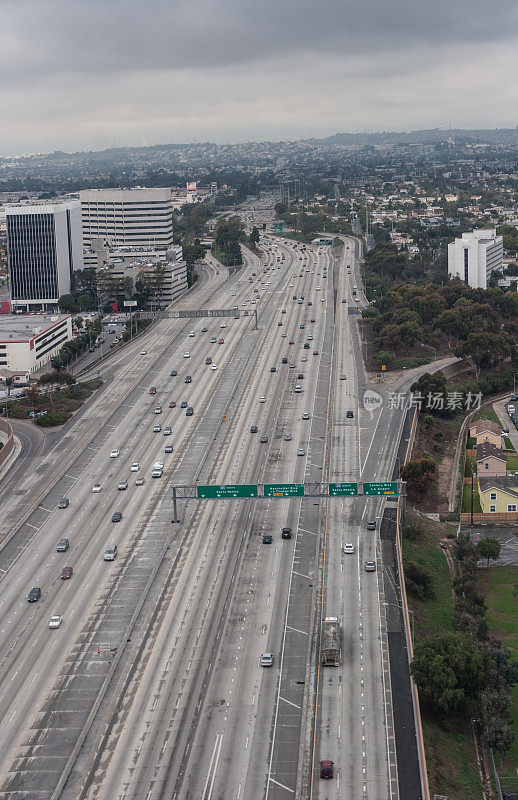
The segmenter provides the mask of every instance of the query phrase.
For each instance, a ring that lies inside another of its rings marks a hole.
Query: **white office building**
[[[451,279],[456,277],[465,282],[471,287],[486,289],[492,272],[496,270],[501,272],[503,268],[503,245],[502,236],[498,236],[495,229],[479,229],[468,233],[463,233],[461,238],[457,238],[448,245],[448,273]]]
[[[83,255],[80,205],[77,200],[53,205],[43,204],[6,207],[6,230],[12,306],[25,311],[49,310],[56,307],[60,296],[71,292],[73,271],[83,269]]]
[[[17,375],[30,375],[49,362],[52,356],[57,354],[64,343],[72,338],[72,324],[70,315],[39,315],[23,316],[5,315],[0,321],[0,379]]]
[[[79,191],[80,197],[84,248],[91,249],[93,241],[102,240],[111,248],[120,248],[154,250],[167,250],[173,244],[173,212],[171,188],[156,188],[146,189],[136,188],[134,189],[95,189]]]

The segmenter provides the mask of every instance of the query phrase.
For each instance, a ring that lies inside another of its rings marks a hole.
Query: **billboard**
[[[6,314],[10,313],[10,302],[8,301],[0,301],[0,314]]]
[[[195,182],[187,182],[187,193],[196,193],[197,189],[197,183]]]
[[[135,300],[124,300],[123,303],[124,307],[136,307],[137,305],[137,301]]]

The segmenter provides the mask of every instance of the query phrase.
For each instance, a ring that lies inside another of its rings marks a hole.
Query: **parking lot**
[[[500,527],[479,526],[469,530],[472,542],[477,543],[480,539],[489,537],[498,539],[501,545],[501,551],[498,561],[490,561],[490,566],[509,566],[518,565],[518,527],[514,526]],[[484,558],[480,563],[485,566],[487,562]]]

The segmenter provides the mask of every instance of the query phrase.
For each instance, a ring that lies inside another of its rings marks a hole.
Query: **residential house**
[[[482,512],[487,514],[512,513],[516,513],[518,518],[518,476],[504,477],[488,477],[482,476],[478,478],[479,495]]]
[[[484,442],[489,442],[500,448],[502,443],[501,438],[501,427],[496,423],[490,420],[484,419],[480,419],[471,423],[469,427],[469,438],[476,438],[476,444],[478,445]]]
[[[506,466],[507,460],[506,456],[500,448],[487,440],[477,445],[476,452],[477,473],[480,477],[485,476],[502,477],[506,477]]]

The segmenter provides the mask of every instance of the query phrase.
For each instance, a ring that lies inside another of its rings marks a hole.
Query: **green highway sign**
[[[304,496],[304,484],[300,483],[301,484],[264,484],[264,497],[285,497]]]
[[[367,483],[363,483],[363,495],[379,496],[388,495],[398,495],[398,482],[369,482]]]
[[[349,482],[350,483],[329,483],[329,496],[358,496],[358,484]]]
[[[233,484],[229,485],[200,485],[196,487],[197,493],[197,499],[210,498],[235,498],[258,497],[258,488],[257,484],[253,485],[248,485]]]

